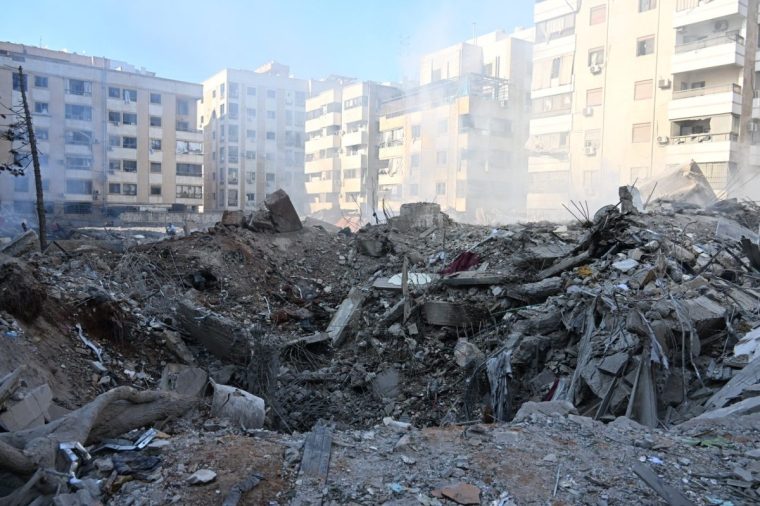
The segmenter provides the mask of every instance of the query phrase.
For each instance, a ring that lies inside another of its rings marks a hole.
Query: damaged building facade
[[[203,206],[203,175],[202,135],[196,128],[196,102],[201,96],[201,85],[162,78],[150,72],[119,61],[10,43],[0,43],[0,101],[7,106],[21,105],[21,85],[26,89],[40,154],[43,187],[48,212],[72,214],[89,214],[97,211],[110,215],[126,209],[184,210],[199,211]],[[26,215],[34,210],[35,188],[30,166],[24,177],[0,177],[0,203],[3,211]],[[23,67],[25,76],[23,84],[16,69]],[[7,153],[7,141],[0,141],[0,148]]]
[[[757,16],[757,3],[744,0],[641,0],[634,2],[588,2],[548,0],[535,2],[534,19],[536,26],[532,87],[533,117],[530,124],[528,218],[558,218],[565,212],[560,203],[582,198],[597,203],[608,200],[619,185],[647,179],[694,159],[719,195],[740,197],[754,183],[760,161],[756,145],[758,111],[753,105],[757,44],[757,23],[746,23]]]
[[[345,78],[328,78],[329,88],[307,100],[305,156],[306,190],[309,201],[309,212],[318,214],[327,218],[343,216],[371,216],[376,202],[378,173],[381,169],[377,144],[370,141],[378,136],[377,128],[379,104],[402,94],[398,88],[367,81],[357,81]]]
[[[272,62],[253,71],[247,70],[224,69],[203,82],[203,99],[199,112],[199,121],[204,131],[206,174],[206,205],[208,210],[229,210],[250,209],[263,202],[266,196],[279,188],[285,188],[297,203],[305,201],[303,173],[304,160],[305,104],[311,85],[310,81],[292,77],[288,66]]]
[[[521,214],[524,210],[525,170],[526,164],[524,147],[529,116],[527,101],[531,77],[524,71],[530,64],[532,31],[511,33],[493,32],[425,56],[420,62],[420,85],[383,104],[380,113],[379,159],[385,164],[378,176],[378,205],[397,213],[402,203],[418,201],[436,202],[449,213],[470,221],[487,222]]]

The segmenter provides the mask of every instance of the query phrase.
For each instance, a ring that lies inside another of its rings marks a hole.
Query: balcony
[[[366,130],[360,130],[356,131],[347,133],[343,136],[342,143],[344,146],[367,145],[368,141],[368,135]]]
[[[732,161],[732,152],[738,139],[738,133],[701,133],[670,137],[670,143],[667,147],[666,164],[683,164],[688,162],[692,159],[698,163],[715,162],[725,162]]]
[[[313,119],[310,119],[305,122],[305,131],[310,132],[331,126],[341,126],[341,114],[337,112],[329,112],[321,115]]]
[[[385,143],[381,143],[379,150],[379,158],[383,160],[400,157],[403,156],[404,150],[403,140],[395,140]]]
[[[747,14],[747,0],[677,0],[673,20],[673,28],[699,23],[715,19],[719,19],[738,14],[744,16]]]
[[[340,147],[340,136],[336,135],[324,135],[326,136],[315,137],[310,139],[305,142],[305,151],[311,153],[316,153],[323,150]]]
[[[361,179],[357,177],[358,178],[343,179],[341,187],[341,191],[346,192],[359,192],[361,188]]]
[[[337,193],[339,189],[338,179],[323,180],[319,179],[314,179],[305,183],[306,189],[307,194],[320,194]]]
[[[741,86],[733,83],[711,87],[682,90],[673,92],[672,100],[668,106],[668,119],[673,120],[703,116],[713,116],[721,114],[741,114]]]
[[[333,171],[338,170],[340,165],[338,156],[331,158],[325,158],[308,161],[305,162],[305,172],[311,174],[315,173],[319,173],[327,171]]]
[[[739,34],[735,33],[726,33],[691,42],[676,44],[672,64],[672,70],[674,74],[729,65],[740,66],[744,65],[744,39]]]
[[[343,170],[350,169],[359,169],[363,168],[367,166],[367,156],[360,154],[353,155],[348,155],[344,156],[341,162],[341,167]]]

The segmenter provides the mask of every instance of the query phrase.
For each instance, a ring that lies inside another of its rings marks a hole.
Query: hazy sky
[[[531,25],[533,2],[524,0],[352,0],[273,1],[243,0],[32,0],[28,2],[3,2],[3,18],[18,21],[4,24],[0,39],[121,60],[143,67],[165,77],[199,82],[224,67],[253,69],[272,59],[288,64],[297,77],[316,78],[337,74],[382,81],[414,77],[419,54],[451,45],[471,37],[474,23],[479,34],[499,29],[510,31],[515,27]]]

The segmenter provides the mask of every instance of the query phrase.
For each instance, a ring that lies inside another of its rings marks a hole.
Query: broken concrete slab
[[[622,260],[613,263],[612,266],[615,269],[624,273],[627,273],[638,267],[639,264],[640,263],[633,259],[630,258]]]
[[[413,230],[427,230],[434,226],[440,228],[444,225],[447,220],[447,216],[441,212],[440,205],[435,203],[423,202],[407,203],[401,205],[398,217],[394,217],[390,221],[394,227],[401,231],[405,232]]]
[[[167,349],[175,355],[179,360],[188,365],[194,364],[195,360],[193,355],[178,332],[166,329],[165,328],[163,335]]]
[[[488,319],[488,311],[482,307],[469,304],[455,303],[444,301],[427,301],[423,307],[424,314],[427,322],[432,325],[445,326],[461,326],[475,324]]]
[[[459,339],[454,349],[454,353],[455,361],[459,367],[466,368],[480,363],[485,359],[485,355],[477,346],[465,339]]]
[[[244,221],[244,212],[240,210],[225,210],[222,215],[220,223],[225,226],[241,226]]]
[[[6,405],[6,411],[0,414],[0,425],[4,430],[12,432],[35,427],[42,425],[49,419],[48,410],[52,401],[53,397],[52,391],[47,383],[45,383],[29,391],[22,400],[14,404]]]
[[[39,238],[36,232],[30,229],[11,240],[11,241],[0,248],[0,253],[10,256],[16,257],[24,255],[35,251],[39,251]]]
[[[706,409],[721,408],[734,399],[739,398],[743,390],[748,387],[755,384],[760,383],[760,357],[753,360],[731,378],[721,389],[711,396],[705,404]]]
[[[400,392],[399,387],[399,383],[400,377],[399,372],[394,366],[379,373],[372,381],[372,387],[375,394],[382,398],[388,398],[390,399],[398,397]]]
[[[505,294],[510,298],[518,300],[527,304],[539,303],[545,301],[548,297],[559,293],[564,283],[560,277],[550,277],[534,283],[529,283],[508,287]]]
[[[265,415],[265,400],[241,389],[230,386],[218,384],[213,384],[214,390],[212,401],[212,414],[217,417],[226,418],[236,425],[248,429],[258,429],[263,426]]]
[[[334,346],[339,346],[344,342],[347,337],[349,328],[353,321],[367,296],[365,292],[355,286],[349,292],[348,296],[343,301],[327,327],[326,332],[330,337]]]
[[[216,480],[217,473],[209,469],[200,469],[193,474],[187,478],[187,482],[191,485],[200,485],[210,483]]]
[[[410,272],[408,275],[408,283],[411,288],[424,288],[441,278],[438,274],[417,272]],[[373,288],[389,290],[402,290],[402,274],[398,273],[386,278],[379,278],[374,281]]]
[[[176,309],[176,316],[180,330],[217,357],[237,363],[243,363],[248,360],[250,349],[249,337],[239,324],[226,317],[211,311],[190,300],[184,300],[179,303]]]
[[[265,207],[269,210],[274,228],[277,232],[293,232],[301,229],[302,225],[301,221],[287,193],[283,189],[278,189],[267,197],[264,203]]]
[[[748,415],[760,413],[760,397],[751,397],[725,407],[705,412],[696,417],[696,419],[713,419],[727,417],[732,417]]]
[[[363,255],[375,258],[379,258],[384,256],[391,250],[389,241],[383,237],[373,237],[366,234],[357,234],[356,239],[356,244],[358,252]]]
[[[505,283],[509,277],[505,274],[496,272],[470,271],[460,271],[444,277],[441,282],[445,285],[452,286],[486,286]]]
[[[524,403],[520,408],[512,421],[517,422],[529,419],[532,415],[537,414],[547,416],[566,416],[571,413],[577,415],[578,413],[575,407],[571,402],[564,400],[554,400],[556,401],[537,402],[529,401]]]
[[[116,240],[79,239],[72,239],[70,240],[57,240],[52,242],[46,249],[46,253],[53,252],[62,251],[69,254],[97,250],[110,251],[116,253],[122,253],[126,250],[125,241],[116,239]]]
[[[619,196],[621,208],[621,212],[624,214],[636,214],[644,211],[644,207],[640,193],[635,186],[621,186],[619,189]]]
[[[750,362],[759,356],[760,356],[760,326],[746,333],[737,343],[734,347],[734,356],[740,359],[746,360],[746,362]]]
[[[586,251],[574,256],[566,258],[547,268],[539,272],[537,276],[538,281],[548,278],[553,277],[565,271],[580,265],[589,260],[590,256],[589,251]]]
[[[701,296],[694,299],[683,301],[682,305],[686,312],[686,316],[691,320],[697,331],[700,337],[706,337],[714,331],[721,329],[725,326],[725,316],[726,308],[719,303],[705,296]]]
[[[179,364],[168,363],[164,368],[159,384],[161,390],[173,391],[179,394],[194,397],[202,397],[206,389],[208,381],[208,374],[202,369]]]
[[[480,504],[480,489],[473,485],[464,482],[460,482],[443,487],[439,490],[441,496],[446,498],[460,505],[476,505]],[[432,495],[438,495],[435,490]]]

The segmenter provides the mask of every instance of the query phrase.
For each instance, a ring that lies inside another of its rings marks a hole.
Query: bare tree
[[[17,76],[22,98],[21,106],[5,106],[9,113],[0,114],[0,118],[10,121],[0,134],[0,138],[10,141],[10,159],[0,164],[0,171],[5,171],[17,177],[24,176],[27,168],[31,164],[33,168],[36,194],[36,206],[38,221],[40,249],[44,251],[47,246],[45,209],[40,166],[38,150],[26,93],[27,89],[26,77],[21,66],[19,66]]]

